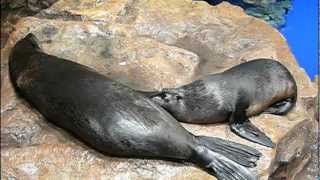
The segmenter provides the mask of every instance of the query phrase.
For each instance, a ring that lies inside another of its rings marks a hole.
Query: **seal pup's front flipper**
[[[249,120],[247,115],[246,114],[246,110],[249,106],[249,101],[246,97],[245,95],[241,94],[237,97],[239,98],[233,112],[230,115],[229,122],[231,131],[238,135],[239,136],[252,142],[257,143],[264,146],[273,148],[274,144],[270,138],[263,132],[253,125]]]
[[[247,116],[246,115],[246,111],[242,110],[242,108],[237,108],[235,112],[231,114],[230,121],[230,127],[231,131],[243,138],[248,140],[252,142],[258,143],[258,144],[273,148],[274,144],[270,138],[263,132],[256,127],[249,121]]]
[[[206,147],[200,145],[195,148],[194,153],[191,160],[203,167],[204,167],[207,172],[215,176],[220,180],[255,180],[258,178],[255,174],[245,167],[240,165],[226,157],[218,153],[213,151]]]
[[[249,121],[245,121],[245,122],[238,123],[238,122],[233,123],[230,125],[231,131],[243,138],[256,143],[272,148],[275,146],[271,139],[263,132],[256,127]]]
[[[262,155],[260,152],[253,148],[248,146],[233,142],[221,139],[221,138],[202,136],[197,136],[197,138],[203,146],[205,146],[211,150],[224,156],[244,166],[249,167],[254,167],[256,166],[256,162],[260,157]]]

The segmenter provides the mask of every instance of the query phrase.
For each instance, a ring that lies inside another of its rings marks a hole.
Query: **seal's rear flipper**
[[[244,145],[221,139],[222,138],[220,138],[201,136],[196,137],[199,139],[201,145],[202,145],[210,149],[210,150],[220,154],[244,166],[249,167],[254,167],[256,166],[256,162],[262,154],[254,148]]]
[[[240,165],[224,156],[209,149],[203,146],[197,146],[195,149],[195,154],[192,158],[191,160],[203,167],[211,174],[215,176],[220,180],[256,180],[257,176],[252,172],[248,169]]]
[[[247,121],[239,122],[235,122],[231,124],[230,125],[231,131],[240,136],[248,140],[265,146],[273,148],[275,146],[271,139],[263,132],[253,125],[250,121],[246,120]]]
[[[272,105],[267,109],[262,113],[267,113],[277,115],[284,115],[292,109],[295,103],[294,102],[293,98],[288,98],[282,101],[277,102]]]

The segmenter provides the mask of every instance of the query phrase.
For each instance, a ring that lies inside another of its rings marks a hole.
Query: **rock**
[[[318,149],[319,148],[318,139],[319,133],[317,129],[313,128],[312,134],[310,134],[310,138],[308,138],[308,143],[312,143],[311,149],[311,153],[306,154],[301,156],[294,160],[293,161],[299,162],[300,160],[300,163],[295,163],[285,164],[280,168],[278,169],[282,169],[282,173],[274,173],[273,179],[285,179],[285,177],[293,177],[290,179],[297,179],[295,180],[306,179],[317,179],[318,177],[318,164],[319,166],[318,157],[319,154]],[[318,122],[314,122],[314,126],[318,126]]]
[[[291,0],[281,0],[283,1],[269,2],[265,2],[265,4],[256,5],[253,7],[245,7],[245,12],[249,15],[251,15],[264,20],[270,24],[271,25],[277,28],[281,28],[285,25],[286,21],[286,16],[291,8],[292,10]]]
[[[8,10],[1,10],[1,48],[3,48],[4,47],[9,36],[12,31],[14,31],[14,25],[16,22],[16,20],[21,18],[22,17],[23,17],[21,10],[10,11]]]
[[[27,10],[34,12],[38,12],[43,9],[50,7],[51,5],[57,1],[58,0],[1,0],[1,9],[13,11],[12,10],[22,9]]]
[[[61,0],[46,10],[41,11],[36,17],[23,18],[17,23],[5,46],[1,51],[1,162],[3,166],[1,170],[1,178],[37,179],[46,178],[60,179],[81,178],[136,179],[216,179],[194,165],[178,163],[161,160],[149,160],[118,158],[103,155],[86,146],[61,129],[47,122],[42,116],[15,93],[9,80],[7,63],[10,50],[17,41],[29,32],[33,32],[39,39],[41,47],[45,52],[92,67],[101,73],[133,88],[153,90],[183,85],[207,74],[220,72],[235,65],[256,58],[275,58],[287,66],[294,76],[298,85],[298,105],[286,116],[262,115],[250,119],[268,134],[277,145],[274,150],[247,141],[231,133],[227,124],[205,125],[182,124],[191,132],[198,135],[216,136],[255,147],[264,154],[254,169],[262,180],[271,177],[295,177],[298,170],[309,160],[311,143],[309,139],[315,126],[312,115],[308,114],[306,105],[315,99],[317,91],[303,70],[299,67],[280,33],[262,21],[246,15],[243,10],[228,3],[223,3],[217,6],[210,6],[204,2],[193,2],[189,0],[177,0],[169,2],[164,0],[121,0],[117,1]]]
[[[319,172],[319,163],[318,159],[319,155],[319,143],[318,138],[320,134],[319,133],[318,131],[319,130],[315,131],[313,136],[311,150],[311,159],[309,163],[304,167],[300,173],[296,175],[296,179],[314,179],[318,178]],[[318,125],[318,122],[315,124]]]
[[[315,101],[314,105],[315,104],[313,111],[310,112],[310,114],[314,114],[315,119],[319,122],[319,103],[320,105],[319,92],[316,97],[314,103]],[[320,76],[316,75],[313,83],[315,88],[318,89],[319,87],[319,77]],[[308,108],[311,110],[312,110],[312,108]],[[309,107],[311,106],[306,106]]]
[[[189,82],[193,79],[199,64],[199,57],[195,54],[180,48],[164,44],[152,39],[143,37],[131,37],[125,33],[131,30],[124,27],[107,27],[104,25],[92,23],[57,21],[46,20],[34,18],[26,18],[17,25],[21,29],[27,28],[34,32],[42,43],[42,47],[50,54],[54,54],[60,57],[76,61],[91,67],[114,79],[118,80],[134,88],[155,89],[161,89],[164,87],[174,87],[185,82]],[[78,47],[73,45],[78,43]]]
[[[1,48],[3,48],[7,40],[9,35],[14,29],[14,27],[13,27],[17,20],[23,17],[29,16],[33,16],[34,15],[42,9],[47,8],[57,1],[58,0],[40,0],[42,1],[36,0],[1,0]]]
[[[13,9],[16,8],[20,8],[24,6],[26,6],[27,3],[26,0],[13,0],[15,1],[10,1],[9,3],[9,7]]]
[[[286,20],[286,15],[291,8],[292,8],[292,4],[291,0],[224,0],[232,4],[239,6],[243,8],[247,14],[264,20],[270,24],[271,25],[277,28],[281,28],[285,24]],[[212,5],[216,5],[222,2],[223,0],[204,0]]]

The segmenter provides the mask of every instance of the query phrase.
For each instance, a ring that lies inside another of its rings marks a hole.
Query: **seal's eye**
[[[161,99],[166,99],[167,97],[168,96],[164,93],[160,94],[160,96]]]
[[[176,100],[178,100],[178,101],[182,99],[182,97],[178,95],[176,95]]]
[[[168,103],[170,100],[169,101],[170,98],[168,94],[165,93],[161,95],[161,99],[165,101],[164,102]]]

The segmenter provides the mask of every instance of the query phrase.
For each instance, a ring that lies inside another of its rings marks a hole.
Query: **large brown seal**
[[[246,139],[272,148],[274,145],[270,138],[252,124],[247,118],[264,112],[279,115],[284,115],[293,107],[296,101],[297,91],[296,82],[286,67],[277,61],[269,59],[256,59],[236,66],[221,73],[217,74],[213,74],[191,83],[177,88],[168,89],[164,89],[160,92],[142,92],[164,108],[178,120],[182,122],[203,124],[206,123],[213,123],[229,121],[231,129],[233,132]]]
[[[216,138],[200,136],[195,136],[187,131],[169,114],[159,106],[141,94],[125,86],[113,81],[85,66],[70,61],[46,54],[41,51],[34,36],[30,34],[18,42],[12,50],[9,61],[9,68],[11,80],[18,93],[37,109],[46,119],[69,132],[100,152],[116,156],[144,158],[170,159],[177,161],[190,161],[200,166],[220,179],[237,180],[251,180],[257,177],[245,167],[253,167],[261,154],[255,149],[246,146]]]

